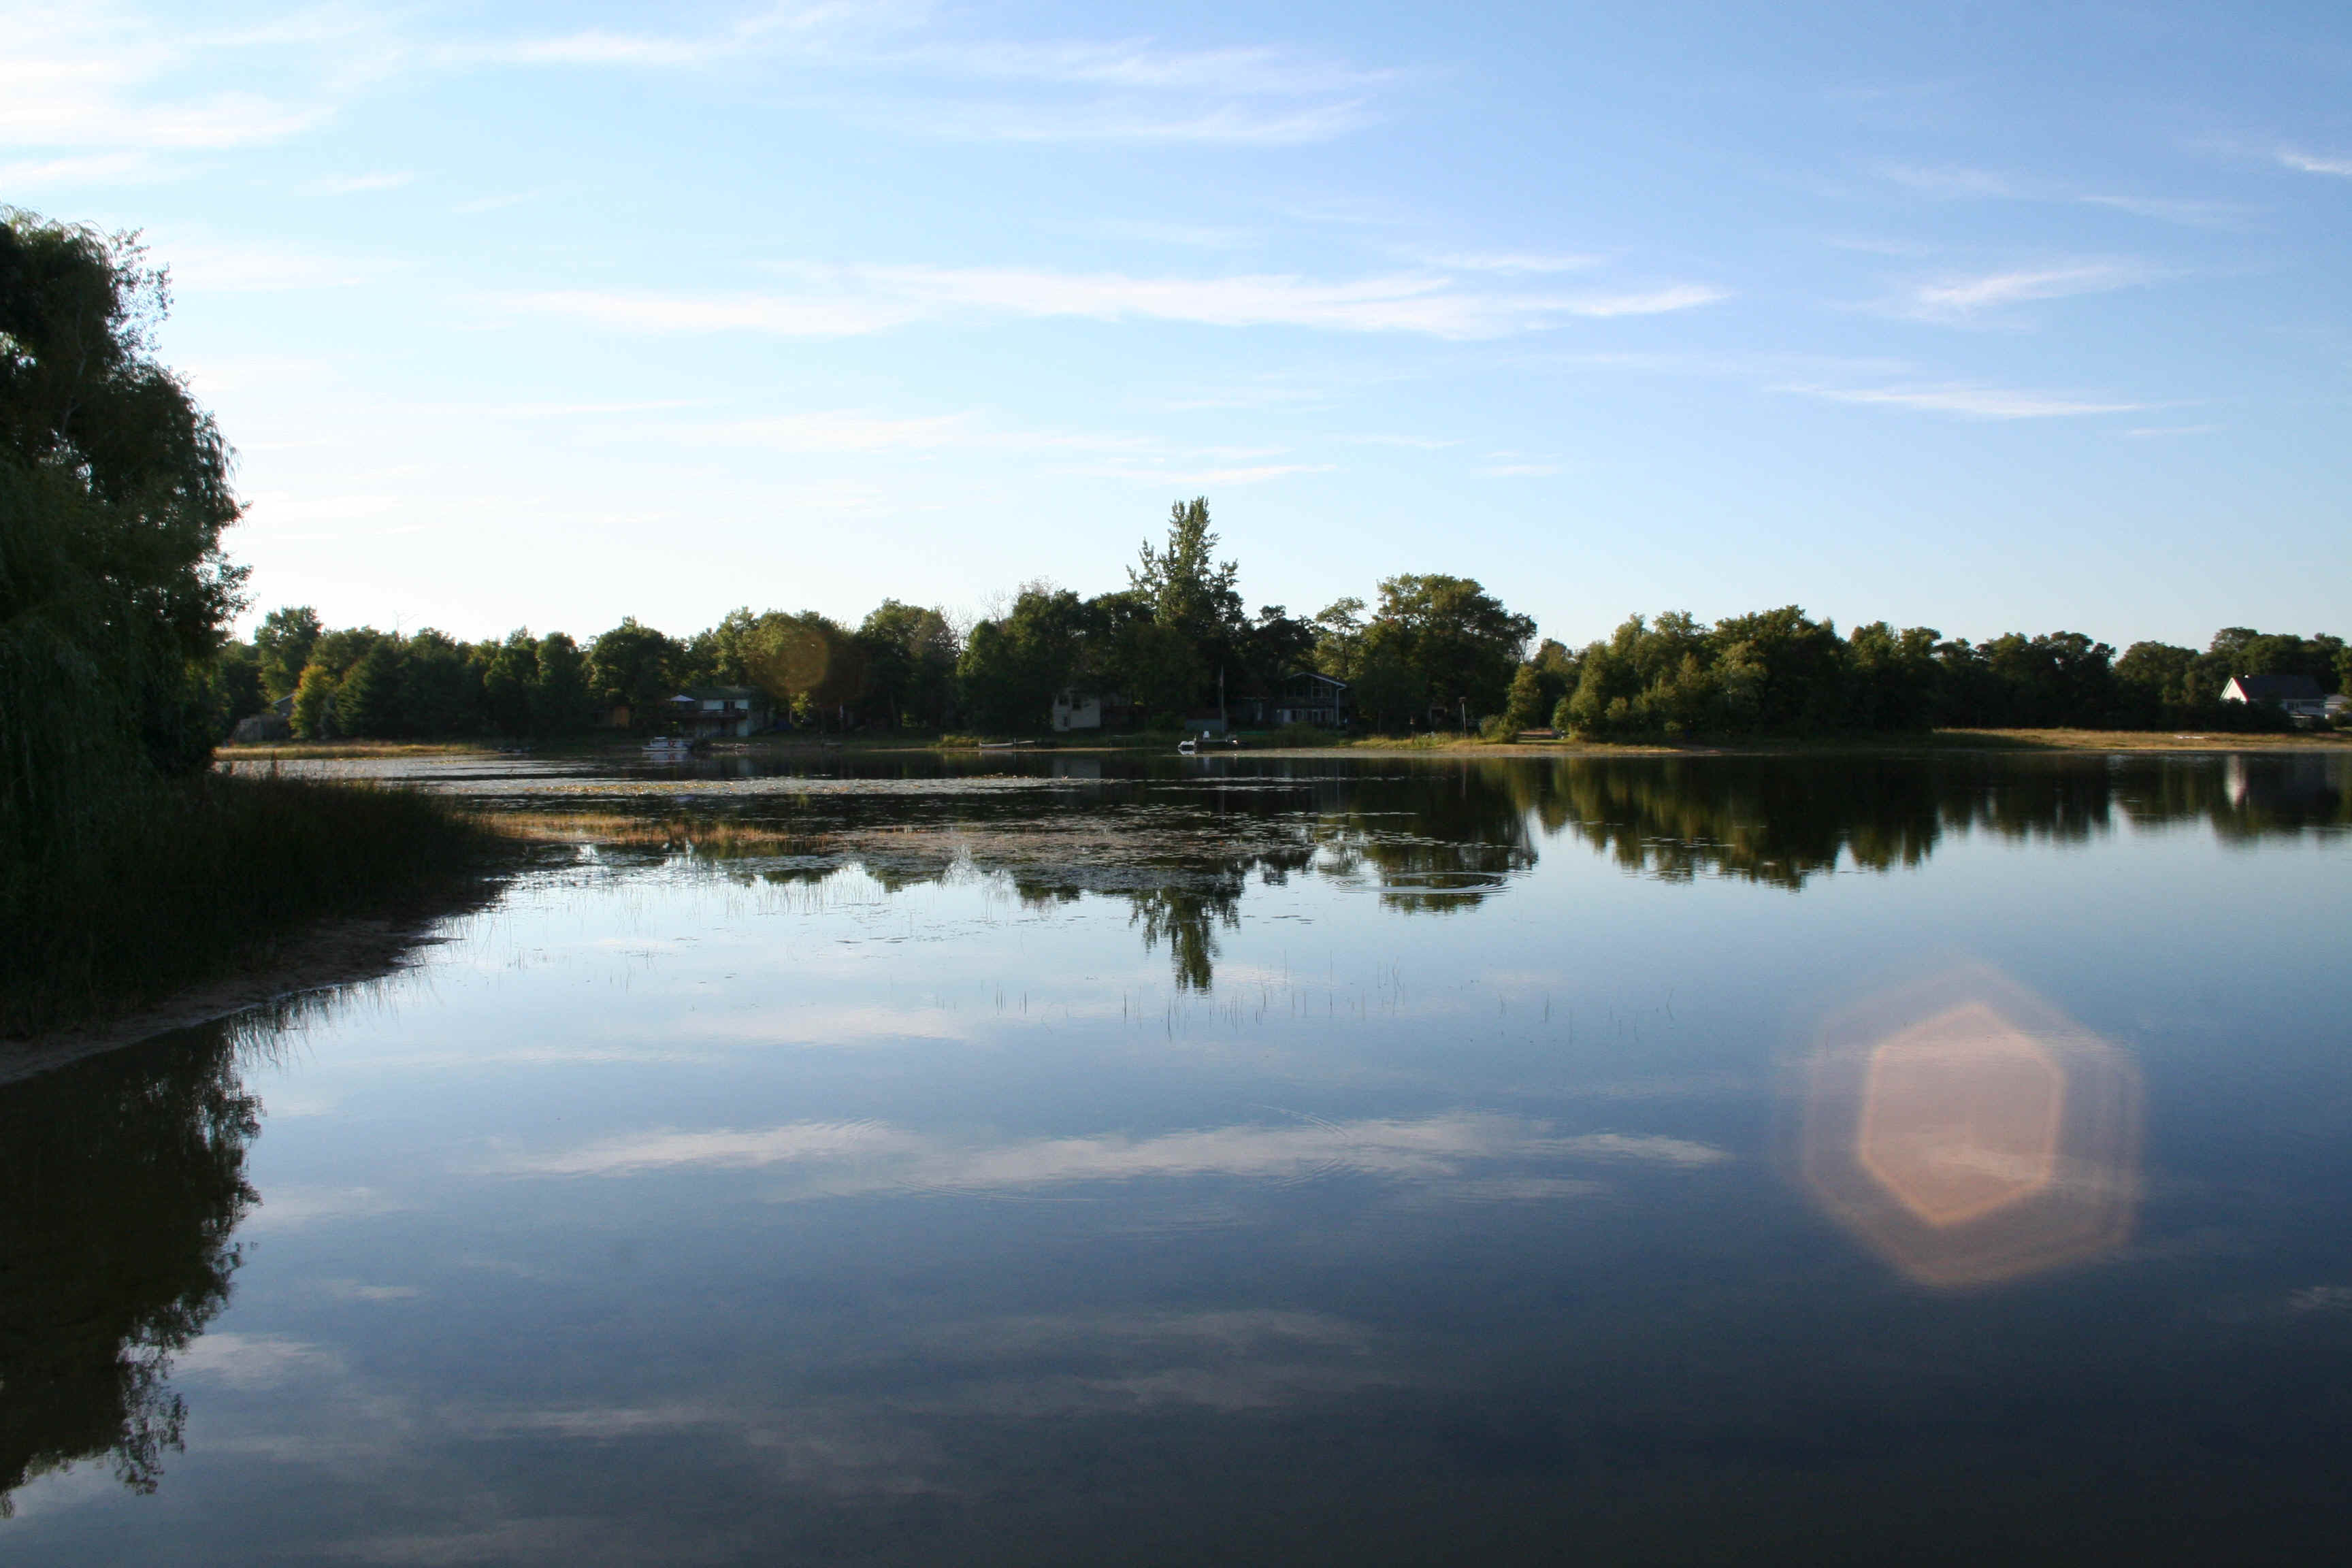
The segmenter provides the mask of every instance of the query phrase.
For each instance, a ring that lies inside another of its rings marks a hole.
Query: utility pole
[[[1466,734],[1468,727],[1466,702],[1466,695],[1460,697],[1461,728],[1463,733]]]

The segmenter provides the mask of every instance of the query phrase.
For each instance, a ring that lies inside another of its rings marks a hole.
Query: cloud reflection
[[[896,1191],[1013,1192],[1074,1184],[1217,1176],[1287,1184],[1342,1173],[1425,1183],[1455,1183],[1473,1169],[1496,1163],[1637,1162],[1685,1169],[1713,1164],[1731,1157],[1712,1145],[1675,1138],[1610,1132],[1557,1136],[1545,1122],[1467,1111],[1416,1120],[1303,1121],[1186,1130],[1138,1139],[1113,1132],[1031,1139],[993,1146],[962,1146],[932,1135],[871,1121],[806,1121],[753,1130],[654,1131],[524,1159],[509,1167],[518,1173],[558,1176],[627,1176],[665,1170],[788,1167],[807,1180],[783,1195],[797,1197]]]
[[[2138,1195],[2139,1082],[2131,1059],[2032,994],[1988,969],[1969,968],[1863,1003],[1829,1023],[1808,1066],[1800,1162],[1803,1180],[1823,1210],[1914,1282],[1935,1287],[1979,1286],[2045,1271],[2111,1252],[2129,1236]]]

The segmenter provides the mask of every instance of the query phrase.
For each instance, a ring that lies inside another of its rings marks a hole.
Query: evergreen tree
[[[404,695],[407,662],[397,640],[389,637],[377,641],[343,678],[337,690],[336,724],[343,734],[370,738],[394,738],[406,731]]]

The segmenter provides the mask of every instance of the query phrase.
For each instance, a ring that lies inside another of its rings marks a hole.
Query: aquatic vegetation
[[[139,1005],[237,965],[267,962],[277,944],[317,919],[363,912],[383,915],[455,897],[476,886],[512,848],[450,802],[415,791],[272,778],[210,775],[124,790],[97,803],[75,826],[0,869],[0,927],[11,935],[0,947],[0,1038],[67,1026]]]

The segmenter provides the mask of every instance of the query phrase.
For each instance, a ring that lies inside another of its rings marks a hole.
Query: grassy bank
[[[77,832],[56,838],[36,856],[0,871],[0,1038],[92,1023],[236,969],[267,965],[280,944],[324,918],[424,909],[472,885],[514,850],[512,840],[491,834],[446,802],[416,793],[301,781],[214,775],[139,788],[88,813]]]

